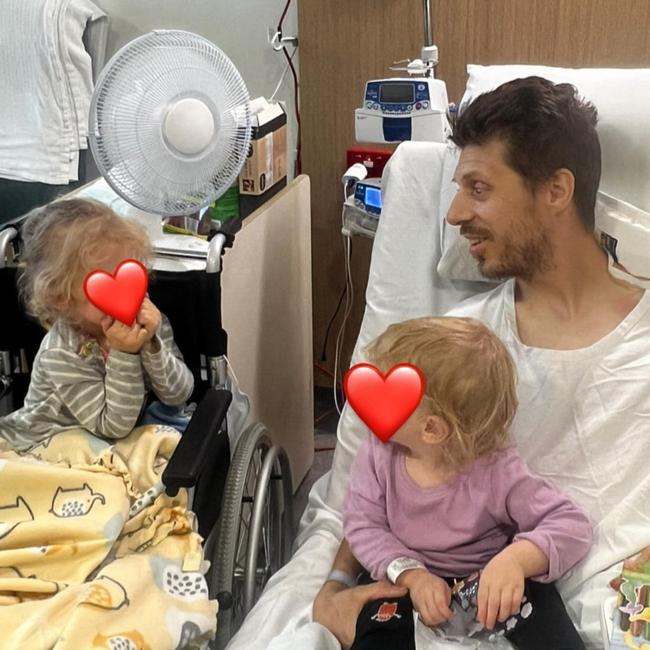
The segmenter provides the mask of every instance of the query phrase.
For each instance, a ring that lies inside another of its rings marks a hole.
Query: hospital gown
[[[532,470],[564,491],[589,514],[594,526],[594,543],[588,557],[559,582],[560,591],[575,622],[593,648],[602,648],[599,621],[601,603],[612,594],[607,581],[619,572],[621,561],[650,543],[650,476],[648,472],[650,451],[650,294],[645,292],[639,303],[613,331],[589,347],[573,350],[558,350],[534,348],[523,345],[518,338],[514,305],[514,281],[510,280],[488,293],[469,299],[451,311],[449,315],[477,317],[492,328],[510,350],[517,365],[519,408],[512,428],[519,451]]]

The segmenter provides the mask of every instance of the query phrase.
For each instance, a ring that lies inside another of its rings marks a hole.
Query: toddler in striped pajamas
[[[30,385],[22,408],[0,419],[0,435],[16,449],[28,449],[41,443],[54,434],[69,429],[82,428],[103,439],[123,438],[137,425],[142,412],[147,391],[152,390],[162,403],[169,406],[181,406],[193,392],[193,377],[175,343],[169,321],[146,296],[131,328],[112,319],[89,302],[83,290],[84,279],[91,271],[102,270],[112,274],[121,261],[134,258],[145,264],[152,251],[146,232],[138,226],[121,218],[105,205],[87,200],[74,199],[58,201],[33,211],[27,218],[22,231],[24,246],[22,275],[19,280],[19,289],[29,312],[48,330],[34,360]]]

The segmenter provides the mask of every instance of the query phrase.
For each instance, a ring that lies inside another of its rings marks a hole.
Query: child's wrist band
[[[395,584],[399,576],[404,572],[408,570],[421,568],[426,569],[425,565],[420,561],[407,557],[401,557],[392,561],[387,568],[387,576],[389,581]]]
[[[354,576],[342,570],[337,569],[333,569],[328,576],[327,581],[335,581],[345,585],[346,586],[351,588],[357,585],[357,582]]]

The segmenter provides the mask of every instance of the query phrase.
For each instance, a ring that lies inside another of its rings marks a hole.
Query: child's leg
[[[585,650],[585,646],[570,619],[563,602],[554,584],[547,584],[526,580],[526,595],[532,606],[532,612],[528,618],[519,622],[514,629],[505,635],[518,650]]]
[[[181,432],[184,432],[188,425],[191,416],[187,415],[182,407],[173,407],[165,405],[158,401],[153,401],[146,409],[144,414],[138,422],[138,426],[152,424],[158,424],[172,427]]]
[[[375,600],[365,605],[357,620],[355,640],[350,650],[415,650],[413,608],[411,598],[407,595],[400,598]],[[361,579],[360,583],[369,583],[372,581]]]

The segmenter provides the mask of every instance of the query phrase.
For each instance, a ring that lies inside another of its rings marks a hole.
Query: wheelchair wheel
[[[238,441],[229,471],[219,520],[206,545],[206,556],[212,558],[209,580],[211,598],[226,592],[232,595],[232,607],[220,610],[217,621],[217,634],[213,648],[222,650],[236,631],[258,598],[271,575],[288,561],[291,552],[293,520],[293,498],[289,463],[285,452],[279,447],[273,445],[265,427],[258,423],[247,428]]]

